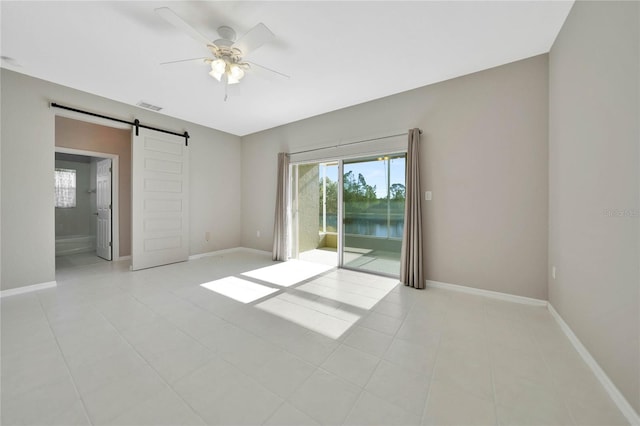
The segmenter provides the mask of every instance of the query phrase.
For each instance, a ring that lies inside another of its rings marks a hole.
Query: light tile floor
[[[330,270],[297,286],[278,287],[241,274],[274,264],[260,254],[236,253],[129,273],[127,263],[109,262],[58,270],[58,288],[1,299],[1,382],[2,424],[137,425],[266,424],[270,425],[477,424],[588,424],[611,425],[627,423],[545,309],[437,289],[416,290],[397,285],[393,280],[344,270]],[[279,289],[266,297],[245,305],[199,285],[230,276]]]
[[[370,250],[346,247],[344,254],[344,264],[346,268],[394,276],[398,276],[400,269],[400,253],[377,250]],[[310,262],[334,266],[338,265],[338,255],[336,249],[333,249],[324,247],[299,253],[299,259]]]
[[[56,269],[64,269],[75,268],[75,267],[107,262],[107,261],[101,258],[96,255],[95,251],[91,252],[86,252],[68,255],[56,256],[55,260],[56,264]]]

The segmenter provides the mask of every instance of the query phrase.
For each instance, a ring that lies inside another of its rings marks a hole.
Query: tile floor
[[[334,424],[367,425],[527,424],[532,425],[577,424],[617,425],[627,423],[545,309],[436,289],[414,290],[396,284],[393,280],[349,271],[331,269],[298,285],[280,287],[244,273],[273,265],[268,257],[252,253],[237,253],[130,273],[125,262],[108,262],[58,270],[58,288],[1,299],[1,382],[2,424],[117,425],[233,425],[237,424],[296,425]],[[278,290],[250,303],[240,302],[199,285],[229,276]]]
[[[66,269],[73,268],[81,266],[86,266],[94,264],[107,262],[107,261],[97,256],[95,252],[88,252],[66,255],[56,256],[55,260],[56,264],[56,269]]]
[[[352,248],[346,248],[344,254],[344,263],[345,267],[362,271],[383,274],[394,276],[398,276],[400,269],[400,253],[396,252],[390,252],[379,250],[371,250]],[[336,249],[333,249],[324,247],[299,253],[299,259],[311,262],[335,266],[338,264],[338,255]]]
[[[344,264],[346,267],[374,273],[388,274],[398,276],[400,269],[400,253],[396,252],[379,250],[374,250],[369,253],[360,254],[352,251],[348,256],[345,252],[345,262]]]

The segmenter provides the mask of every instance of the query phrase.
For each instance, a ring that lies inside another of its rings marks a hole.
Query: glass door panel
[[[316,163],[293,165],[291,171],[291,257],[307,261],[337,266],[338,262],[337,246],[338,236],[338,162]]]
[[[343,267],[394,276],[399,276],[401,246],[404,223],[405,179],[406,154],[399,154],[373,158],[343,161],[343,222],[342,259]]]

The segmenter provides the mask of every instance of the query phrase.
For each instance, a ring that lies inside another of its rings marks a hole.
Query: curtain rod
[[[408,131],[403,133],[397,134],[368,139],[355,141],[347,143],[330,146],[311,149],[288,153],[285,155],[290,156],[296,154],[300,154],[304,153],[313,152],[321,150],[330,149],[357,144],[368,142],[385,139],[399,136],[408,135]],[[419,130],[420,134],[422,134],[422,130]]]
[[[179,136],[185,138],[185,146],[188,146],[188,141],[190,137],[189,133],[186,130],[183,134],[158,128],[142,124],[136,119],[132,122],[108,116],[61,105],[54,102],[50,102],[50,107],[58,108],[75,112],[95,117],[101,118],[126,124],[130,125],[135,127],[137,137],[139,133],[139,128],[144,128],[168,134]]]

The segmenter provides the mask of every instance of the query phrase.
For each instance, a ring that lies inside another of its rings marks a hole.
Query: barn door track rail
[[[91,116],[109,120],[114,121],[121,123],[130,125],[135,127],[135,133],[137,137],[139,134],[139,128],[143,128],[152,130],[185,138],[185,146],[188,146],[188,143],[190,136],[188,132],[180,133],[167,130],[155,127],[142,124],[137,118],[133,122],[116,118],[75,108],[66,106],[53,102],[51,102],[50,105],[52,107],[66,110]]]

